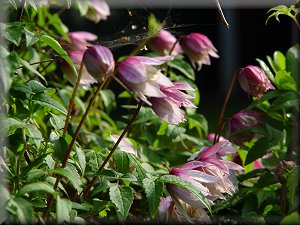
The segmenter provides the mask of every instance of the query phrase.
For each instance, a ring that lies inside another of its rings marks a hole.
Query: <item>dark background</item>
[[[289,47],[298,43],[299,34],[295,25],[289,17],[285,16],[280,16],[280,23],[273,18],[265,25],[268,9],[223,9],[225,17],[230,25],[229,29],[225,28],[216,9],[209,8],[205,9],[143,9],[111,9],[111,15],[107,21],[102,21],[98,24],[82,19],[76,11],[68,11],[62,14],[62,21],[73,31],[84,30],[97,34],[99,38],[98,43],[105,45],[112,50],[116,58],[123,55],[129,54],[131,50],[135,48],[138,40],[143,40],[147,33],[146,29],[148,16],[152,13],[164,24],[165,28],[177,36],[194,32],[202,33],[208,36],[218,50],[219,59],[212,59],[211,67],[204,65],[197,75],[196,82],[200,91],[201,97],[200,103],[197,110],[206,117],[209,123],[210,131],[214,131],[219,112],[233,73],[237,68],[244,67],[248,65],[258,65],[256,57],[266,61],[266,55],[272,56],[275,50],[279,50],[285,54]],[[227,118],[239,111],[249,104],[251,100],[240,88],[236,81],[225,115]]]

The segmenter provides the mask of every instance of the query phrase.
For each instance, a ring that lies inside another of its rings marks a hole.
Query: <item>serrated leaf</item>
[[[129,159],[127,155],[128,154],[122,151],[116,151],[113,157],[114,162],[116,166],[117,171],[124,174],[129,172],[130,168],[129,169],[130,164],[129,163]]]
[[[52,186],[47,183],[41,182],[38,182],[34,183],[28,184],[24,186],[18,191],[17,196],[21,197],[27,193],[36,192],[40,192],[47,193],[53,195],[55,194],[55,191]]]
[[[51,124],[54,128],[55,130],[59,130],[64,128],[65,121],[61,117],[56,115],[52,113],[50,113],[52,117],[49,120]]]
[[[139,161],[136,156],[132,154],[128,154],[128,156],[130,160],[134,165],[136,168],[137,173],[139,177],[139,178],[141,181],[147,177],[145,169],[144,169]]]
[[[38,93],[34,95],[33,94],[32,99],[34,102],[43,106],[47,106],[53,109],[57,110],[65,115],[67,114],[67,110],[58,102],[46,94],[40,93]]]
[[[287,110],[290,108],[295,107],[299,107],[299,99],[296,94],[295,92],[286,92],[278,97],[271,105],[269,109],[270,111],[281,110]]]
[[[72,61],[69,57],[67,53],[66,52],[56,40],[51,37],[47,35],[43,35],[40,39],[43,43],[47,44],[61,56],[70,66],[73,70],[74,73],[77,77],[77,71]]]
[[[275,78],[275,82],[276,86],[279,90],[296,91],[297,91],[296,83],[295,82],[293,78],[288,72],[284,71],[280,71],[276,73]]]
[[[15,22],[7,25],[5,27],[3,34],[2,34],[4,38],[11,42],[17,46],[19,46],[21,39],[22,34],[23,32],[24,24],[20,22]]]
[[[132,188],[125,186],[119,187],[116,185],[112,185],[110,188],[109,193],[111,201],[114,203],[117,209],[117,215],[120,221],[125,221],[126,219],[131,206],[132,205],[134,196],[132,195],[134,194]]]
[[[22,65],[31,72],[38,76],[40,78],[45,82],[47,83],[46,79],[44,78],[42,74],[41,74],[32,66],[26,61],[20,58],[19,57],[19,61],[21,65]]]
[[[27,124],[26,127],[29,132],[29,136],[33,139],[38,149],[39,149],[41,144],[42,138],[43,140],[42,133],[40,131],[35,125],[31,124]]]
[[[160,197],[162,196],[163,190],[163,184],[162,182],[158,180],[154,180],[147,178],[146,177],[143,181],[143,186],[145,190],[147,199],[149,206],[150,213],[152,218],[155,218],[158,208],[160,201]]]
[[[57,168],[53,170],[52,169],[51,173],[56,174],[58,174],[64,177],[70,181],[76,190],[80,190],[81,188],[82,183],[80,179],[77,175],[74,174],[74,172],[66,168]]]
[[[265,62],[260,59],[256,58],[256,59],[260,65],[260,66],[267,76],[272,83],[274,83],[275,78],[274,77],[273,73],[272,72]]]
[[[270,140],[264,137],[256,141],[254,145],[252,147],[248,152],[247,157],[246,155],[245,165],[247,165],[254,161],[255,160],[260,158],[266,154],[268,149],[273,146],[271,142],[270,144]]]
[[[167,183],[175,185],[185,189],[192,193],[199,201],[202,204],[210,211],[211,211],[210,205],[208,201],[205,197],[199,190],[199,189],[194,186],[189,182],[179,177],[172,175],[164,175],[160,177],[160,181],[164,182],[162,183]]]
[[[60,224],[64,222],[70,223],[70,213],[72,209],[72,204],[70,200],[68,199],[63,199],[58,195],[57,194],[56,203],[56,217],[58,224]]]
[[[179,60],[175,58],[174,60],[167,63],[169,67],[173,68],[179,71],[184,75],[191,80],[195,81],[195,73],[193,69],[190,64],[183,60]]]

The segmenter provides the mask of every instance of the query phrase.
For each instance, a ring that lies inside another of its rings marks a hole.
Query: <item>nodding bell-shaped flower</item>
[[[131,56],[119,63],[118,69],[118,73],[121,81],[142,100],[151,106],[151,103],[147,99],[147,97],[166,97],[166,94],[159,88],[162,86],[173,86],[173,83],[163,74],[157,69],[154,66],[160,65],[174,58],[170,56],[158,57],[153,57],[153,58],[141,56]]]
[[[163,29],[161,29],[157,34],[157,35],[149,40],[147,44],[149,48],[153,51],[158,53],[161,55],[168,55],[175,43],[176,43],[176,44],[171,54],[172,55],[176,55],[182,53],[183,53],[183,51],[178,42],[177,44],[176,42],[177,40],[171,33]]]
[[[180,41],[180,44],[183,50],[188,56],[192,64],[195,69],[200,70],[202,66],[202,64],[209,65],[211,64],[210,57],[211,56],[212,57],[219,58],[218,53],[217,55],[217,50],[207,36],[204,35],[199,33],[190,33],[182,38]]]
[[[97,40],[97,35],[93,34],[89,32],[83,31],[77,31],[75,32],[69,32],[68,35],[71,41],[71,46],[73,50],[85,50],[88,46],[92,45],[88,42]]]
[[[243,110],[233,115],[228,121],[229,121],[228,130],[231,135],[231,139],[234,143],[242,146],[244,145],[243,143],[247,141],[249,141],[254,137],[254,133],[249,131],[244,131],[243,133],[242,129],[249,128],[251,128],[259,126],[262,122],[261,114],[259,112],[252,110]]]
[[[107,77],[113,75],[114,70],[115,66],[115,62],[113,56],[113,55],[109,49],[103,46],[99,45],[95,45],[91,46],[88,46],[86,51],[84,52],[83,59],[85,65],[87,70],[96,80],[101,81],[105,79]]]
[[[161,223],[168,224],[186,223],[199,224],[207,224],[211,223],[211,222],[206,212],[203,208],[199,207],[194,207],[187,204],[179,199],[173,198],[173,199],[169,196],[167,197],[162,197],[160,201],[156,218],[157,221]]]
[[[83,64],[83,67],[80,81],[79,85],[85,89],[89,88],[91,84],[96,83],[97,83],[97,80],[96,80],[90,75],[86,69],[86,68]],[[74,65],[77,70],[78,72],[81,64],[84,52],[84,50],[76,50],[74,51],[68,52],[68,54]],[[75,84],[76,80],[76,76],[74,72],[70,66],[66,63],[64,63],[63,70],[65,73],[68,80],[73,84]]]
[[[97,23],[101,20],[106,20],[107,18],[110,14],[110,9],[107,3],[103,0],[88,0],[89,6],[88,10],[85,16],[86,18],[95,22],[96,23]]]
[[[271,90],[276,88],[273,86],[268,78],[260,67],[250,65],[241,69],[239,72],[237,76],[239,83],[242,89],[251,96],[255,97],[259,97],[269,90]]]
[[[160,90],[167,96],[158,98],[156,97],[151,98],[150,101],[151,102],[153,111],[164,121],[165,121],[171,124],[177,124],[185,121],[186,120],[182,111],[180,108],[181,107],[197,108],[195,105],[188,100],[189,99],[193,98],[194,97],[189,95],[179,90],[184,90],[193,91],[195,90],[188,85],[188,84],[180,82],[174,82],[172,86],[168,87],[166,86],[162,86],[161,85]]]

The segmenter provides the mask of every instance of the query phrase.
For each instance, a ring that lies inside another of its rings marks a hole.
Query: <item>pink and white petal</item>
[[[147,75],[146,68],[144,64],[134,57],[129,57],[123,61],[119,63],[118,71],[121,76],[122,79],[132,83],[137,84],[146,80],[147,79]]]
[[[203,167],[207,165],[206,164],[200,161],[196,161],[194,160],[189,162],[188,162],[178,167],[177,169],[183,170],[187,170],[194,169],[199,167]]]
[[[105,1],[101,0],[90,0],[90,1],[92,5],[92,6],[100,16],[100,17],[102,20],[106,20],[107,18],[110,14],[110,9],[108,5]]]
[[[73,50],[75,51],[68,52],[68,54],[70,58],[74,64],[80,65],[81,62],[83,58],[83,53],[84,55],[85,50]]]
[[[118,146],[119,147],[121,151],[129,153],[136,155],[137,155],[136,151],[133,148],[129,142],[127,138],[123,138],[120,142]],[[110,135],[111,139],[116,143],[118,140],[120,136],[118,135]]]
[[[243,170],[245,169],[241,166],[233,162],[225,160],[219,160],[221,161],[225,164],[226,164],[227,167],[232,170]]]
[[[216,166],[222,170],[227,174],[229,174],[229,170],[226,164],[224,164],[223,160],[221,160],[214,158],[209,158],[205,159],[205,162],[210,163]]]
[[[220,179],[220,178],[197,170],[187,170],[183,172],[185,174],[189,176],[193,179],[199,182],[210,183],[214,183],[219,181]]]
[[[231,146],[233,145],[228,141],[220,141],[208,148],[206,148],[200,152],[200,154],[199,159],[206,158],[210,157],[210,156],[214,155],[224,148],[228,148],[226,147]]]
[[[175,57],[173,56],[166,56],[154,57],[138,56],[132,56],[134,57],[141,61],[143,63],[148,65],[152,65],[156,66],[157,65],[161,65],[168,61],[172,60]]]
[[[181,90],[186,90],[195,91],[195,89],[194,89],[189,85],[187,83],[181,82],[173,82],[174,88]]]
[[[185,121],[186,120],[180,108],[174,103],[169,101],[165,98],[151,98],[150,101],[152,104],[152,108],[156,115],[162,119],[162,120],[171,124],[178,124]]]
[[[98,36],[94,34],[89,32],[83,31],[77,31],[73,32],[69,32],[68,35],[71,39],[76,39],[82,41],[93,41],[97,40]]]

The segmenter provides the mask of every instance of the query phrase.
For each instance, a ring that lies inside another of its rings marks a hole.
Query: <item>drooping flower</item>
[[[85,15],[86,18],[97,23],[101,21],[99,20],[106,20],[107,18],[110,14],[110,9],[107,3],[103,0],[88,0],[89,6],[87,13]]]
[[[156,220],[161,223],[169,223],[167,224],[180,223],[206,224],[211,223],[211,222],[206,212],[203,208],[199,207],[194,207],[184,202],[179,199],[173,199],[169,196],[167,197],[162,197],[159,205]]]
[[[177,124],[186,120],[180,108],[180,107],[184,107],[195,108],[197,107],[187,99],[190,99],[194,97],[189,95],[179,90],[183,90],[194,91],[194,89],[187,84],[182,82],[174,82],[172,86],[167,87],[162,85],[159,89],[167,96],[156,98],[158,97],[153,97],[149,100],[152,104],[152,108],[155,113],[163,120],[171,124]]]
[[[166,94],[163,93],[160,88],[162,85],[167,87],[169,86],[173,86],[173,83],[164,75],[157,69],[153,66],[161,65],[167,61],[171,60],[173,57],[169,56],[161,57],[153,57],[153,58],[141,56],[131,56],[119,63],[118,69],[118,73],[120,78],[125,85],[132,91],[142,100],[151,106],[151,103],[147,99],[147,97],[166,97]]]
[[[82,73],[79,85],[85,89],[90,87],[90,85],[97,82],[88,72],[86,69],[85,65],[83,65]],[[77,51],[72,51],[68,53],[68,54],[74,65],[78,72],[82,61],[84,52],[84,50],[75,50]],[[64,71],[66,75],[68,80],[73,84],[75,84],[76,80],[76,76],[74,72],[69,65],[70,64],[65,63],[63,67],[63,71]]]
[[[242,89],[251,96],[255,97],[259,97],[263,95],[266,92],[271,89],[275,89],[268,78],[260,67],[250,65],[241,69],[239,72],[237,76],[239,83]]]
[[[71,45],[73,50],[85,50],[88,46],[92,45],[88,42],[97,40],[97,35],[93,34],[89,32],[83,31],[77,31],[75,32],[69,32],[68,35],[71,41]]]
[[[157,34],[157,35],[149,40],[147,44],[149,48],[153,51],[158,53],[161,55],[168,55],[171,50],[176,42],[177,40],[171,33],[163,29],[161,29]],[[176,55],[182,53],[183,51],[180,46],[179,43],[177,43],[172,51],[171,55]]]
[[[218,58],[217,50],[207,36],[204,35],[199,33],[190,33],[182,38],[180,41],[180,44],[183,50],[188,56],[192,64],[195,69],[200,70],[202,66],[202,64],[209,65],[211,64],[210,57],[210,56],[213,57]]]
[[[96,80],[101,81],[105,78],[112,75],[114,71],[115,65],[113,55],[109,49],[103,46],[99,45],[94,45],[88,47],[83,56],[83,60],[88,72],[93,76]]]
[[[252,110],[243,110],[235,114],[230,118],[227,120],[229,121],[228,130],[231,135],[231,139],[234,143],[242,146],[244,145],[243,143],[247,141],[249,141],[254,137],[254,133],[249,131],[245,131],[245,132],[242,131],[243,129],[256,127],[260,124],[262,123],[261,115],[259,112]]]
[[[118,146],[121,151],[129,153],[136,155],[137,155],[136,151],[134,150],[129,141],[127,138],[122,138],[122,139],[119,144]],[[120,136],[118,135],[109,135],[115,144],[118,140]]]

